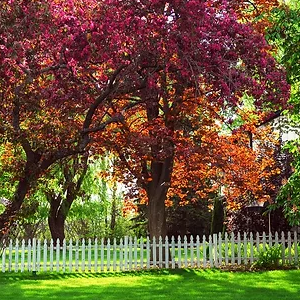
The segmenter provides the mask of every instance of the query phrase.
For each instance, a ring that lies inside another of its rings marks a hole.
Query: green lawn
[[[8,273],[0,274],[0,300],[38,300],[42,299],[51,300],[67,300],[71,299],[82,300],[98,300],[103,299],[108,300],[143,299],[166,299],[177,300],[211,299],[261,300],[265,299],[280,300],[288,299],[293,300],[300,299],[300,270],[237,273],[215,270],[162,270],[141,272],[89,274],[84,273],[64,274],[39,274],[34,278],[32,274]]]

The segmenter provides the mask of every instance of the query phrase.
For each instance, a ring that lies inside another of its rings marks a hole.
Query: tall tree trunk
[[[20,210],[25,198],[31,187],[32,183],[34,183],[41,173],[41,169],[38,167],[36,162],[27,161],[25,167],[23,175],[19,180],[18,184],[15,191],[14,196],[12,200],[5,209],[5,210],[0,216],[0,240],[7,234],[8,234],[9,230],[16,218],[18,213]],[[37,156],[36,159],[39,160],[40,156]]]
[[[160,237],[164,238],[167,234],[166,216],[165,205],[166,195],[164,191],[161,190],[163,189],[159,187],[158,186],[156,191],[153,191],[148,194],[149,201],[148,208],[148,227],[151,240],[154,237],[158,238]]]
[[[221,197],[216,196],[214,200],[214,207],[212,217],[211,230],[211,234],[219,233],[219,232],[223,233],[224,225],[224,213],[223,198]]]
[[[30,188],[30,183],[28,179],[29,178],[23,177],[19,182],[13,199],[5,209],[5,210],[0,216],[0,231],[1,229],[0,236],[1,238],[9,232],[9,230],[13,223],[21,207],[26,195]]]
[[[167,193],[170,185],[170,181],[172,172],[173,162],[173,157],[165,158],[163,162],[152,162],[151,169],[152,181],[148,185],[147,191],[148,199],[148,206],[147,210],[148,214],[148,228],[150,235],[151,242],[155,236],[157,243],[160,236],[163,238],[163,244],[167,233],[166,215],[165,202]],[[155,252],[157,260],[159,259],[159,248],[157,247]],[[163,247],[162,255],[161,259],[165,262],[165,250]],[[151,249],[151,258],[153,258],[153,249]],[[170,254],[168,258],[171,258]]]
[[[50,201],[50,209],[48,219],[48,223],[51,234],[51,236],[55,243],[57,243],[56,242],[58,238],[61,244],[65,237],[65,221],[71,205],[66,205],[65,200],[64,202],[60,196],[56,197],[47,196]]]
[[[81,188],[82,183],[87,171],[88,166],[87,164],[88,156],[87,152],[82,158],[82,169],[79,168],[79,157],[74,157],[70,166],[67,161],[62,167],[64,178],[64,184],[63,189],[60,195],[56,195],[55,191],[49,191],[45,193],[47,197],[50,204],[50,209],[48,217],[48,223],[52,238],[55,242],[58,238],[62,244],[65,237],[65,222],[71,207],[77,196]],[[79,172],[80,175],[76,182],[74,179]]]

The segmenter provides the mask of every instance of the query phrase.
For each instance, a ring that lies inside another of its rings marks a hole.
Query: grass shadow
[[[197,270],[191,269],[180,269],[176,270],[158,270],[112,273],[82,273],[60,274],[55,273],[49,274],[38,274],[34,279],[30,273],[24,274],[0,274],[1,299],[17,300],[26,300],[33,299],[38,300],[47,299],[58,300],[62,299],[91,300],[103,299],[107,300],[124,299],[168,299],[177,300],[204,299],[225,300],[230,299],[249,300],[268,299],[273,300],[300,299],[300,270],[286,271],[254,272],[237,273],[212,269]]]

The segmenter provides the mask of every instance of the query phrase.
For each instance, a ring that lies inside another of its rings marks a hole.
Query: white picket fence
[[[37,272],[87,272],[121,271],[160,268],[186,268],[217,267],[225,265],[241,264],[250,264],[257,260],[259,253],[269,247],[281,245],[281,264],[293,264],[298,265],[299,261],[298,255],[300,248],[297,238],[297,234],[289,232],[285,234],[274,233],[276,235],[256,234],[232,234],[228,235],[214,234],[207,239],[204,235],[200,241],[200,236],[192,237],[184,237],[159,239],[139,238],[125,237],[119,240],[90,240],[63,241],[61,246],[58,240],[55,244],[52,239],[50,242],[33,239],[28,241],[10,240],[2,248],[0,268],[3,272],[22,272],[26,271]]]

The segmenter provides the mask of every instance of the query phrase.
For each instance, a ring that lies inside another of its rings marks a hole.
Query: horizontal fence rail
[[[156,268],[186,268],[217,267],[229,265],[244,265],[251,264],[257,260],[261,252],[276,245],[281,248],[281,257],[279,264],[291,264],[298,265],[299,261],[298,253],[300,249],[297,238],[297,234],[289,232],[287,234],[283,233],[273,235],[245,233],[241,234],[216,234],[200,238],[200,236],[161,238],[151,240],[148,238],[124,237],[117,241],[116,239],[84,240],[55,241],[39,240],[10,240],[2,244],[0,268],[2,272],[22,272],[26,271],[39,272],[92,272],[115,271],[125,271]]]

